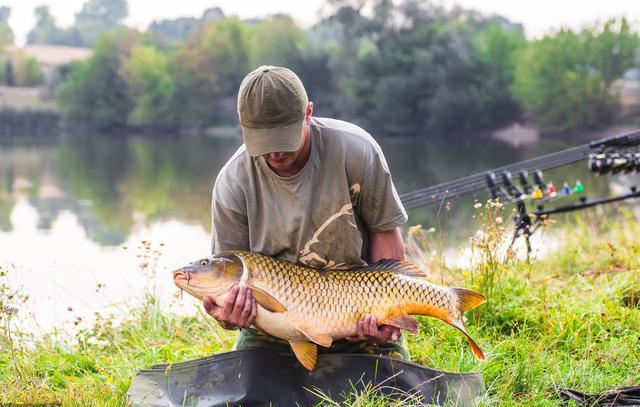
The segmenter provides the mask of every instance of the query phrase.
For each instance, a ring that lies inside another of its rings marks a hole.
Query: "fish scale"
[[[320,270],[279,260],[253,252],[233,251],[200,260],[174,272],[174,281],[180,288],[201,299],[205,294],[223,302],[231,286],[237,282],[250,287],[260,307],[255,322],[257,328],[269,334],[289,341],[295,354],[304,366],[312,370],[316,364],[317,345],[329,346],[333,340],[356,335],[356,323],[368,314],[373,315],[380,325],[389,325],[416,332],[419,323],[409,315],[424,315],[438,318],[462,331],[468,338],[474,353],[480,359],[484,358],[481,350],[465,330],[462,317],[463,313],[485,301],[485,296],[469,289],[443,287],[430,283],[416,266],[408,262],[384,260],[364,268],[352,270]]]
[[[455,305],[454,297],[442,288],[438,290],[430,283],[408,278],[392,271],[340,271],[336,270],[320,271],[288,264],[284,267],[278,267],[280,261],[254,253],[234,252],[244,260],[247,267],[251,272],[251,283],[262,286],[285,305],[292,304],[290,309],[315,318],[321,316],[335,328],[346,331],[353,328],[354,322],[376,309],[400,308],[408,314],[426,303],[449,313],[456,319],[460,317]],[[379,300],[387,301],[380,305]],[[347,307],[341,308],[342,303]]]

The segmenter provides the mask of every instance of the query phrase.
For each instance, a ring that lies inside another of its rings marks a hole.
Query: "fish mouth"
[[[173,273],[173,277],[174,283],[181,286],[182,285],[188,286],[190,281],[192,277],[190,272],[186,271],[176,271]]]
[[[191,272],[187,271],[175,271],[173,274],[174,284],[179,288],[180,292],[180,296],[181,300],[183,291],[185,291],[197,298],[202,299],[202,295],[196,287],[190,284],[193,277]]]

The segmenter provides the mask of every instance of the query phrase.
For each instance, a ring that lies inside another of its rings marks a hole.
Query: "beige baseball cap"
[[[302,139],[302,132],[308,99],[304,86],[296,74],[287,68],[271,66],[261,66],[248,74],[241,83],[238,95],[238,110],[244,143],[249,154],[254,157],[269,153],[297,151],[300,147]]]

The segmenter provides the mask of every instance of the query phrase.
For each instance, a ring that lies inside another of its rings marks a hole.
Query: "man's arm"
[[[372,264],[380,260],[385,259],[404,260],[404,245],[400,229],[399,227],[398,227],[389,231],[375,232],[370,232],[370,258]]]
[[[233,202],[232,190],[221,188],[216,181],[212,197],[212,233],[211,242],[212,254],[228,250],[249,250],[249,241],[247,219],[246,215],[225,207],[221,202],[226,201]],[[247,286],[234,285],[231,289],[223,304],[218,304],[211,298],[206,295],[203,299],[204,310],[215,319],[225,329],[247,328],[254,323],[257,313],[257,307],[255,299]]]
[[[398,227],[389,231],[377,232],[370,232],[370,257],[372,263],[385,259],[404,260],[404,245],[400,229]],[[356,335],[345,339],[352,341],[365,341],[382,344],[390,340],[396,341],[401,337],[401,329],[386,325],[378,327],[376,318],[372,315],[368,313],[363,320],[357,322]]]

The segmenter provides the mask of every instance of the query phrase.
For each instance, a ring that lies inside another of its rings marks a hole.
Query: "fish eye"
[[[207,259],[203,259],[200,261],[200,265],[203,266],[204,266],[208,265],[209,261]]]

